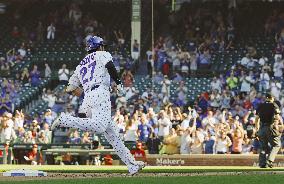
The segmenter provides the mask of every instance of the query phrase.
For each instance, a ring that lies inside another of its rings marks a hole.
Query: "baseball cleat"
[[[135,168],[134,169],[130,169],[129,174],[131,176],[133,176],[143,169],[145,167],[145,163],[141,161],[137,161],[135,167],[134,165]]]

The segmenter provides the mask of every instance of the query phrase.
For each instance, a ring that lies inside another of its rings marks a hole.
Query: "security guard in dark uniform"
[[[274,102],[274,97],[270,94],[266,94],[266,99],[264,103],[260,104],[258,108],[257,109],[256,128],[258,132],[258,136],[260,141],[259,166],[262,168],[273,167],[273,163],[281,145],[281,135],[279,127],[281,126],[282,129],[282,119],[280,115],[280,111],[279,107],[275,101]]]

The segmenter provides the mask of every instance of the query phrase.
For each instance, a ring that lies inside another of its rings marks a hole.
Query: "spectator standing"
[[[179,72],[180,70],[180,61],[177,54],[175,47],[172,47],[170,51],[168,52],[168,56],[171,58],[169,58],[172,64],[173,73],[174,72]]]
[[[165,74],[164,79],[161,83],[162,84],[161,93],[165,96],[169,97],[170,95],[170,87],[171,81],[169,80],[167,74],[166,76]]]
[[[274,52],[275,52],[274,56],[274,60],[277,61],[282,59],[283,48],[279,42],[276,47]]]
[[[211,56],[209,50],[205,50],[199,57],[199,61],[200,67],[204,68],[209,69],[211,65]]]
[[[230,139],[226,134],[226,132],[222,130],[220,133],[220,134],[216,140],[216,150],[217,154],[225,154],[229,152],[229,148],[232,144],[231,140]]]
[[[154,132],[151,132],[150,136],[149,137],[149,138],[146,143],[148,150],[149,154],[159,154],[159,153],[161,142],[160,140]]]
[[[269,88],[270,81],[270,77],[267,71],[267,70],[262,69],[261,74],[260,72],[259,83],[259,91],[262,92],[266,92]]]
[[[115,36],[117,40],[117,42],[120,48],[121,47],[124,45],[125,41],[125,39],[123,34],[119,29],[118,31],[114,31]]]
[[[258,61],[258,63],[261,67],[265,65],[265,63],[269,62],[268,61],[268,58],[264,56],[262,56]]]
[[[49,63],[45,63],[45,78],[50,78],[52,73],[52,72],[48,64]]]
[[[283,60],[282,60],[279,58],[278,57],[275,63],[274,62],[273,68],[274,76],[276,80],[281,80],[283,77],[283,71],[284,67]]]
[[[180,107],[186,105],[187,99],[186,100],[187,87],[184,86],[184,82],[182,81],[181,80],[180,85],[176,92],[178,97],[177,96],[176,105]]]
[[[15,114],[14,121],[14,129],[17,131],[19,128],[23,128],[24,126],[24,120],[25,116],[23,112],[21,111],[23,110],[19,111],[17,109]]]
[[[28,85],[29,85],[30,75],[28,69],[29,68],[24,68],[22,73],[21,76],[21,80],[25,86]]]
[[[216,109],[220,107],[221,95],[219,94],[217,90],[213,90],[209,97],[210,97],[209,102],[211,107],[215,108]]]
[[[51,110],[52,109],[56,101],[56,97],[54,93],[52,93],[52,92],[49,88],[45,93],[45,88],[43,92],[42,99],[46,102],[48,102],[48,106]]]
[[[42,127],[43,127],[44,134],[46,139],[48,139],[48,142],[51,143],[51,139],[52,131],[50,131],[49,125],[46,123],[44,123]]]
[[[244,136],[242,148],[242,154],[251,154],[252,152],[252,141],[249,137],[248,139],[248,134],[247,136],[246,132],[244,132]]]
[[[280,96],[280,94],[282,86],[280,82],[274,80],[274,81],[271,82],[271,87],[270,85],[271,89],[271,94],[276,98],[274,99],[279,100]]]
[[[211,130],[214,129],[215,125],[219,123],[218,122],[217,119],[213,116],[213,112],[212,111],[208,111],[207,116],[203,118],[202,123],[202,125],[203,129],[207,130]]]
[[[243,141],[244,137],[243,129],[239,126],[237,126],[239,127],[235,129],[232,135],[232,154],[241,154],[242,150]]]
[[[32,88],[33,87],[37,87],[39,85],[40,81],[40,72],[39,72],[36,64],[35,66],[34,64],[33,69],[30,74],[30,79]]]
[[[251,90],[251,85],[254,85],[255,83],[255,81],[253,77],[253,73],[252,75],[251,71],[249,75],[246,75],[244,72],[243,75],[240,77],[241,87],[240,91],[245,94],[248,94]]]
[[[139,46],[140,48],[139,44],[135,38],[133,45],[132,46],[132,54],[131,52],[132,56],[131,54],[133,60],[136,61],[138,61],[139,57]]]
[[[180,154],[190,154],[191,152],[191,146],[192,142],[191,133],[192,132],[190,127],[189,127],[187,128],[186,128],[181,136]]]
[[[193,132],[192,140],[191,149],[191,153],[194,154],[202,154],[203,152],[203,148],[204,136],[201,134],[203,133],[198,130],[197,130]]]
[[[190,125],[192,118],[191,112],[192,112],[191,108],[189,106],[189,114],[188,115],[185,113],[181,114],[183,115],[183,120],[180,125],[181,130],[185,130],[184,131],[188,129],[190,126]]]
[[[51,110],[52,109],[47,109],[43,116],[43,121],[49,125],[50,126],[54,120],[55,118]]]
[[[172,124],[170,120],[167,116],[165,111],[161,111],[160,114],[160,119],[159,117],[158,122],[159,130],[158,135],[161,141],[163,141],[164,137],[168,135],[170,130],[171,124]]]
[[[152,130],[152,128],[148,123],[147,118],[146,120],[146,116],[147,115],[143,114],[142,113],[141,120],[140,119],[141,123],[142,124],[138,125],[138,131],[139,141],[146,143]]]
[[[148,75],[151,79],[152,78],[154,63],[153,57],[153,53],[151,49],[150,49],[146,52],[147,58],[147,67]]]
[[[216,78],[215,76],[211,82],[210,87],[211,85],[211,90],[218,90],[219,93],[221,93],[222,88],[222,84],[220,80],[218,78],[217,80],[217,76]]]
[[[170,133],[166,136],[165,137],[163,143],[165,148],[164,149],[165,153],[168,154],[177,154],[179,153],[179,149],[178,149],[180,145],[180,142],[178,137],[174,128],[173,128],[168,132]]]
[[[16,134],[14,130],[14,123],[12,119],[12,114],[7,112],[6,111],[3,115],[1,122],[1,126],[0,129],[1,134],[0,138],[1,140],[0,142],[3,143],[8,144],[17,138]]]
[[[190,72],[191,76],[196,76],[196,74],[198,67],[197,69],[198,63],[197,62],[198,58],[196,53],[192,53],[189,61],[190,63]]]
[[[136,123],[135,125],[135,123],[131,118],[127,123],[126,129],[124,137],[124,141],[127,141],[136,142],[137,138],[137,130],[138,128]]]
[[[22,59],[26,56],[27,52],[25,48],[25,46],[23,43],[20,48],[19,50],[18,48],[19,57]]]
[[[60,83],[61,84],[66,85],[68,84],[69,76],[69,71],[66,67],[66,64],[63,64],[61,69],[59,69],[58,74],[59,79]]]
[[[233,90],[231,91],[235,92],[237,91],[238,83],[238,78],[234,76],[234,74],[235,73],[231,72],[230,77],[229,76],[226,80],[226,82],[230,90]]]
[[[205,138],[204,145],[204,153],[207,154],[214,154],[216,152],[215,149],[215,145],[216,141],[215,132],[212,130],[210,130]]]
[[[47,39],[50,40],[50,39],[54,40],[55,39],[55,35],[56,29],[54,25],[53,24],[52,22],[47,28]]]
[[[183,59],[181,61],[181,72],[183,76],[183,77],[187,77],[189,73],[189,61],[187,57],[187,55],[185,55]]]
[[[155,135],[158,135],[158,123],[157,118],[156,116],[153,108],[149,108],[148,117],[148,124],[152,127],[152,131],[150,131],[155,133]]]

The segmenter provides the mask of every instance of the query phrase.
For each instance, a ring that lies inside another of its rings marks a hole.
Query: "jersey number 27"
[[[86,67],[87,66],[82,67],[80,71],[80,76],[81,74],[83,84],[87,83],[88,81],[92,81],[93,79],[94,70],[96,65],[96,61],[94,61],[91,63]],[[91,73],[90,78],[86,78],[86,74],[88,73],[89,70]]]

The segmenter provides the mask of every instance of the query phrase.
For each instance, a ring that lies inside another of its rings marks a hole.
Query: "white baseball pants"
[[[82,105],[82,109],[86,114],[88,118],[82,118],[74,117],[70,115],[62,114],[59,118],[60,122],[59,126],[64,127],[77,128],[83,131],[89,131],[94,133],[99,134],[103,133],[105,137],[112,146],[116,153],[127,166],[129,170],[137,165],[135,160],[133,156],[120,138],[117,126],[111,119],[111,108],[110,95],[109,88],[102,85],[96,89],[85,94],[84,100]]]

